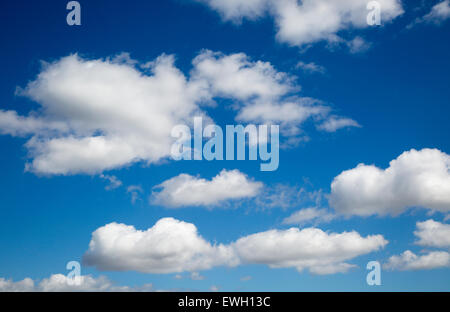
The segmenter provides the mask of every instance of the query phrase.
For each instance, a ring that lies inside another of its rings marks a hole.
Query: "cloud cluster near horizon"
[[[90,275],[83,275],[78,277],[77,283],[73,283],[67,276],[60,274],[53,274],[49,277],[45,278],[38,282],[30,278],[26,278],[20,281],[15,282],[10,279],[0,278],[0,292],[133,292],[142,291],[146,292],[150,291],[154,291],[152,284],[147,284],[140,287],[118,286],[107,278],[102,276],[95,278]]]

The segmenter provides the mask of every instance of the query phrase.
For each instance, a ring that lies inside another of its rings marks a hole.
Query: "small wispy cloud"
[[[106,186],[105,187],[106,190],[112,190],[118,188],[123,184],[116,176],[112,175],[106,175],[102,174],[101,173],[100,178],[108,182],[109,184]]]

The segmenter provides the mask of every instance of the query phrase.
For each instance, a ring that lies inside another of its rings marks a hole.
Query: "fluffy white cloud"
[[[276,124],[280,125],[280,134],[286,137],[297,137],[301,132],[301,125],[308,120],[324,124],[317,129],[328,131],[335,124],[334,131],[340,128],[359,126],[354,120],[337,116],[330,116],[331,108],[319,100],[307,97],[300,97],[295,94],[301,89],[296,82],[296,77],[276,70],[269,62],[251,61],[249,57],[242,53],[227,55],[206,50],[194,60],[194,69],[191,74],[192,79],[198,86],[202,86],[205,94],[209,93],[211,99],[217,96],[236,100],[234,106],[237,111],[236,121],[251,123]]]
[[[283,224],[293,224],[302,225],[308,223],[318,224],[321,223],[329,222],[335,218],[335,215],[331,213],[325,209],[322,209],[314,207],[305,208],[295,212],[288,217],[283,220]]]
[[[373,165],[359,164],[356,168],[345,171],[335,177],[331,185],[330,204],[336,211],[343,214],[364,216],[375,215],[397,215],[412,207],[422,207],[447,213],[450,209],[450,156],[436,149],[427,149],[417,150],[413,149],[402,154],[396,159],[390,162],[390,166],[386,169],[381,169]]]
[[[423,270],[441,268],[446,267],[450,267],[450,253],[443,251],[435,251],[431,252],[421,255],[417,255],[408,250],[401,254],[390,257],[388,261],[384,266],[385,269],[396,270]]]
[[[450,254],[446,251],[431,251],[418,255],[409,250],[407,250],[401,254],[392,256],[384,266],[386,269],[397,270],[424,270],[448,267],[450,267]],[[415,244],[428,247],[445,248],[450,248],[450,225],[441,223],[430,219],[430,220],[415,223],[417,228],[414,234],[418,239]]]
[[[185,77],[174,65],[174,56],[161,55],[150,66],[150,74],[143,73],[128,62],[122,64],[109,59],[85,60],[76,55],[70,55],[50,64],[46,64],[36,80],[29,83],[25,89],[18,91],[19,95],[27,96],[41,105],[41,109],[26,116],[19,116],[13,111],[0,111],[0,128],[3,133],[33,136],[26,144],[33,162],[27,165],[27,169],[40,173],[53,174],[97,173],[102,171],[127,165],[137,161],[156,162],[170,154],[171,138],[170,133],[175,124],[186,123],[195,114],[200,112],[197,105],[202,96],[195,84],[187,81]]]
[[[344,262],[358,256],[376,251],[385,246],[388,242],[380,235],[374,235],[362,237],[356,232],[328,233],[316,228],[303,229],[293,228],[284,231],[272,230],[243,237],[227,245],[213,245],[205,241],[198,233],[194,225],[173,219],[167,218],[159,221],[151,228],[146,231],[138,231],[134,227],[121,224],[112,223],[98,229],[93,233],[89,249],[85,255],[84,260],[86,264],[95,266],[101,270],[131,270],[149,273],[176,273],[184,271],[194,272],[209,269],[215,266],[235,266],[241,264],[266,264],[273,268],[288,267],[293,267],[300,271],[307,269],[316,274],[330,274],[346,271],[354,265]]]
[[[416,222],[417,229],[414,233],[419,239],[416,244],[429,247],[448,248],[450,247],[450,224],[444,224],[430,219],[426,221],[422,222]]]
[[[29,98],[38,103],[40,108],[22,117],[14,111],[0,110],[0,133],[30,138],[25,145],[29,152],[30,161],[25,168],[36,173],[65,175],[82,173],[95,174],[133,164],[137,162],[158,163],[169,156],[172,143],[171,131],[176,124],[192,124],[193,116],[204,115],[199,106],[213,101],[217,97],[231,99],[236,102],[237,120],[244,122],[257,122],[282,124],[281,134],[285,136],[297,136],[302,123],[309,118],[322,122],[326,120],[330,109],[317,100],[295,96],[300,87],[294,83],[295,77],[278,71],[268,62],[252,61],[243,53],[226,55],[205,50],[193,60],[191,76],[187,77],[174,66],[174,56],[162,55],[150,63],[142,64],[130,59],[127,53],[113,59],[86,60],[74,54],[49,64],[45,64],[40,74],[23,89],[18,89],[18,94]]]
[[[35,285],[34,281],[30,278],[26,278],[23,280],[16,282],[15,282],[11,280],[7,280],[4,278],[0,278],[0,292],[29,292],[34,290]]]
[[[268,14],[273,15],[277,29],[277,39],[290,45],[301,46],[321,41],[335,42],[339,40],[338,34],[345,30],[368,28],[367,17],[370,11],[366,8],[368,1],[352,0],[345,0],[341,1],[331,0],[250,0],[200,0],[208,5],[214,10],[218,11],[224,19],[239,22],[246,18],[253,20]],[[397,0],[377,0],[381,8],[381,23],[388,23],[403,13],[401,1]]]
[[[358,232],[327,233],[317,228],[308,228],[300,230],[297,228],[292,228],[287,230],[272,230],[251,235],[241,238],[234,243],[235,248],[239,256],[244,263],[253,263],[266,264],[273,268],[281,268],[294,267],[300,272],[305,269],[315,274],[332,274],[340,272],[345,272],[355,266],[344,262],[355,257],[375,251],[385,246],[388,242],[380,235],[374,235],[365,237],[361,237]]]
[[[266,99],[272,99],[277,98],[285,94],[296,87],[292,84],[294,78],[282,72],[278,72],[269,62],[257,61],[251,61],[249,57],[243,53],[238,53],[227,55],[217,52],[213,52],[209,50],[205,50],[193,60],[194,69],[191,73],[192,80],[206,87],[213,96],[243,100],[248,100],[254,97]]]
[[[137,230],[132,226],[128,226],[124,224],[111,223],[98,229],[93,233],[89,248],[83,258],[84,263],[96,267],[100,270],[108,270],[121,271],[132,270],[147,273],[176,273],[186,271],[197,271],[209,269],[215,266],[224,265],[233,266],[237,264],[237,260],[231,248],[222,244],[213,245],[205,240],[198,234],[195,225],[170,218],[165,218],[158,221],[153,227],[143,231]]]
[[[185,206],[213,206],[227,200],[231,200],[255,197],[259,193],[263,186],[261,182],[253,181],[238,170],[222,170],[218,175],[209,180],[204,179],[186,174],[181,174],[175,177],[165,181],[154,188],[158,191],[153,192],[151,199],[152,203],[162,205],[169,208],[179,208]]]
[[[54,274],[47,278],[46,278],[37,283],[30,278],[25,278],[24,280],[15,282],[12,280],[7,280],[3,278],[0,278],[0,292],[100,292],[111,291],[115,292],[122,291],[153,291],[151,283],[140,287],[117,286],[107,278],[103,276],[96,278],[89,275],[81,276],[77,277],[76,283],[64,275],[60,274]]]

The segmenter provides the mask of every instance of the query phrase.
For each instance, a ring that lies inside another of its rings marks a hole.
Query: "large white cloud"
[[[204,115],[200,106],[220,97],[236,101],[237,120],[241,122],[258,122],[283,124],[281,135],[290,136],[298,134],[299,128],[304,121],[313,117],[321,122],[327,119],[330,108],[322,105],[320,101],[296,96],[299,87],[294,83],[295,77],[278,71],[268,62],[252,61],[243,53],[226,55],[209,51],[204,51],[193,60],[193,68],[189,78],[174,66],[174,56],[162,55],[152,62],[144,64],[131,60],[127,54],[111,59],[84,59],[75,54],[45,65],[39,75],[24,88],[17,91],[19,95],[25,96],[40,104],[39,109],[23,116],[14,111],[0,110],[0,133],[30,138],[26,144],[30,160],[25,167],[30,171],[46,174],[75,174],[82,173],[95,174],[129,165],[136,162],[157,163],[169,156],[172,142],[171,131],[176,124],[192,124],[194,115]],[[339,127],[352,125],[340,123]]]
[[[0,128],[3,133],[18,134],[28,134],[33,136],[26,145],[33,160],[28,165],[28,169],[39,173],[59,174],[94,173],[127,165],[136,161],[156,162],[170,154],[171,130],[176,124],[188,122],[190,117],[199,112],[196,102],[201,101],[201,94],[195,86],[187,81],[185,77],[174,65],[174,57],[165,55],[161,56],[151,64],[151,74],[147,75],[128,63],[120,63],[110,60],[85,60],[76,55],[71,55],[53,63],[47,64],[35,80],[29,83],[19,94],[26,96],[39,103],[42,107],[25,118],[10,111],[0,111]]]
[[[263,186],[261,182],[253,181],[238,170],[222,170],[218,175],[209,180],[185,174],[181,174],[163,182],[159,185],[155,187],[157,191],[153,192],[151,200],[153,204],[157,204],[172,208],[177,208],[185,206],[213,206],[228,200],[248,198],[254,197],[259,193]]]
[[[304,0],[300,1],[295,0],[197,0],[205,3],[220,13],[224,20],[229,20],[240,23],[245,18],[254,20],[268,14],[273,16],[277,29],[277,40],[293,45],[300,46],[321,41],[337,42],[341,40],[340,33],[347,30],[368,28],[367,17],[370,11],[366,8],[369,1],[353,0]],[[402,5],[400,0],[378,0],[381,10],[381,20],[383,24],[388,23],[403,13]]]
[[[62,274],[54,274],[49,277],[44,279],[39,282],[36,282],[30,278],[26,278],[23,280],[15,282],[10,279],[0,278],[0,292],[100,292],[111,291],[115,292],[122,291],[151,291],[154,289],[150,283],[140,287],[118,286],[112,282],[107,278],[103,276],[96,278],[89,275],[83,275],[76,277],[75,281]]]
[[[146,273],[171,273],[187,271],[197,271],[209,269],[215,266],[224,265],[232,266],[237,264],[237,260],[231,248],[222,244],[212,245],[200,236],[195,225],[170,218],[165,218],[160,220],[151,228],[145,231],[136,230],[133,226],[128,226],[124,224],[111,223],[98,229],[93,233],[89,248],[82,260],[88,265],[95,266],[100,270],[111,270],[120,271],[133,270]]]
[[[236,250],[243,262],[248,263],[257,263],[269,265],[270,267],[279,268],[294,267],[300,272],[305,269],[315,274],[330,274],[347,271],[355,266],[345,262],[361,255],[378,250],[383,247],[388,243],[381,235],[374,235],[365,237],[361,237],[358,232],[327,233],[317,228],[308,228],[300,230],[297,228],[292,228],[287,230],[272,230],[251,235],[242,238],[236,241],[235,246]]]
[[[286,267],[293,267],[300,271],[307,269],[316,274],[331,274],[339,272],[344,272],[355,265],[345,262],[361,255],[376,251],[385,246],[388,242],[380,235],[374,235],[363,237],[356,232],[328,233],[316,228],[309,228],[301,230],[294,228],[282,231],[272,230],[243,237],[227,245],[219,244],[213,245],[204,240],[198,233],[195,225],[169,218],[159,220],[152,228],[145,231],[138,231],[134,227],[121,224],[112,223],[98,229],[93,233],[89,248],[84,257],[85,263],[96,267],[101,270],[131,270],[149,273],[172,273],[186,271],[192,272],[209,269],[215,266],[235,266],[241,264],[265,264],[273,268]]]
[[[356,168],[345,171],[335,177],[331,185],[330,205],[341,214],[363,216],[376,215],[397,215],[412,207],[422,207],[443,212],[450,212],[450,155],[435,149],[427,149],[417,150],[413,149],[402,154],[396,159],[392,161],[387,169],[382,169],[372,165],[359,164]]]

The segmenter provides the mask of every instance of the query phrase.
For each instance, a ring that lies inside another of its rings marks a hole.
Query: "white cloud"
[[[283,224],[290,224],[303,225],[309,223],[315,224],[316,225],[320,223],[324,223],[329,222],[335,218],[335,215],[331,213],[326,209],[322,209],[314,207],[305,208],[295,212],[288,217],[283,220]]]
[[[13,111],[0,111],[0,128],[3,133],[32,136],[25,146],[29,149],[32,160],[26,168],[37,173],[54,174],[98,173],[103,171],[128,165],[137,161],[156,162],[170,155],[171,138],[170,133],[175,124],[184,123],[199,111],[196,103],[201,100],[202,95],[194,84],[188,83],[185,77],[174,65],[174,56],[162,55],[152,63],[149,74],[144,73],[128,63],[116,63],[108,59],[86,60],[76,55],[72,55],[46,65],[36,79],[17,93],[28,97],[41,105],[41,109],[26,116],[19,116]]]
[[[450,248],[450,225],[441,223],[430,219],[426,221],[422,222],[416,222],[417,229],[414,233],[419,239],[416,244],[429,247]]]
[[[424,16],[425,21],[431,22],[434,23],[439,24],[446,20],[450,18],[450,2],[449,0],[445,0],[433,6],[431,10],[428,14]]]
[[[65,275],[59,274],[54,274],[47,278],[43,279],[38,283],[29,278],[25,278],[24,280],[15,282],[12,280],[7,280],[3,278],[0,278],[0,292],[100,292],[111,291],[115,292],[134,291],[153,291],[153,288],[151,284],[147,284],[140,287],[117,286],[107,278],[103,276],[97,278],[87,275],[77,277],[76,283]]]
[[[297,63],[296,68],[300,69],[304,72],[307,73],[317,73],[324,74],[326,71],[325,67],[324,67],[313,62],[307,63],[301,61]]]
[[[386,169],[381,169],[373,165],[359,164],[356,168],[345,171],[335,177],[331,185],[330,206],[341,214],[365,216],[374,215],[397,215],[412,207],[421,207],[448,213],[450,209],[450,156],[436,149],[427,149],[417,150],[413,149],[402,154],[396,159],[390,162],[390,166]]]
[[[154,188],[158,191],[153,192],[151,199],[151,203],[162,205],[169,208],[178,208],[186,206],[212,206],[217,205],[225,201],[255,197],[263,187],[263,183],[253,181],[238,170],[222,170],[218,175],[209,180],[204,179],[186,174],[181,174],[162,183]]]
[[[233,266],[237,264],[237,259],[229,246],[211,244],[205,240],[198,234],[195,225],[170,218],[165,218],[160,220],[151,228],[145,231],[136,230],[133,226],[129,226],[122,224],[112,223],[99,228],[93,233],[89,248],[82,260],[88,265],[94,266],[101,270],[127,271],[132,270],[147,273],[177,273],[185,271],[199,271],[222,265]]]
[[[347,42],[347,46],[349,47],[349,51],[354,54],[358,53],[362,53],[365,52],[370,49],[371,45],[370,43],[369,43],[361,37],[359,36],[358,36]]]
[[[195,280],[203,280],[206,278],[203,276],[198,272],[192,272],[190,275],[190,279]]]
[[[391,256],[388,261],[384,266],[386,269],[397,270],[426,270],[440,268],[450,267],[450,253],[446,251],[433,251],[425,252],[420,255],[415,255],[412,251],[408,250],[399,255]],[[450,225],[441,223],[430,219],[430,220],[415,223],[417,228],[414,234],[418,239],[415,244],[428,247],[445,248],[450,248]]]
[[[34,290],[35,284],[33,280],[29,278],[24,278],[26,279],[16,282],[12,280],[8,280],[4,278],[0,278],[0,292],[29,292]]]
[[[311,206],[320,207],[325,198],[322,190],[309,191],[304,187],[293,186],[285,184],[276,184],[272,186],[266,186],[264,190],[255,200],[255,204],[259,209],[263,210],[275,208],[280,208],[284,210],[291,208],[301,208]]]
[[[307,97],[300,97],[296,95],[301,88],[296,82],[296,77],[277,71],[269,62],[253,61],[246,55],[242,53],[227,55],[206,50],[194,59],[194,69],[191,74],[192,79],[198,86],[202,86],[205,94],[209,93],[211,101],[215,96],[237,100],[233,105],[237,112],[236,121],[247,123],[275,124],[280,125],[280,134],[289,138],[298,137],[301,133],[301,127],[303,123],[309,120],[320,123],[327,122],[332,123],[340,117],[336,116],[329,116],[332,109],[319,100]],[[356,122],[346,118],[346,124],[341,123],[339,128],[356,126]],[[317,127],[321,130],[329,131],[323,127]]]
[[[367,16],[370,12],[367,8],[367,1],[353,0],[338,1],[334,0],[251,0],[200,0],[219,12],[224,20],[229,20],[239,23],[245,18],[255,20],[267,14],[273,16],[277,29],[276,37],[279,41],[295,46],[302,46],[322,41],[334,42],[339,40],[342,32],[347,30],[368,28]],[[381,20],[383,24],[390,22],[403,13],[401,2],[397,0],[377,0],[381,7]]]
[[[413,254],[409,249],[401,254],[390,257],[388,261],[384,266],[385,269],[396,270],[426,270],[439,268],[450,267],[450,253],[443,251],[436,251],[430,252],[426,254],[420,255]]]
[[[308,228],[300,230],[297,228],[293,228],[286,230],[272,230],[251,235],[242,238],[238,240],[234,244],[238,254],[244,263],[254,263],[265,264],[273,268],[283,268],[294,267],[300,272],[305,269],[315,274],[332,274],[347,271],[354,266],[345,262],[358,256],[372,252],[384,247],[388,242],[380,235],[374,235],[365,237],[361,237],[357,232],[327,233],[317,228]]]
[[[116,176],[112,175],[106,175],[102,174],[101,173],[100,178],[109,182],[109,184],[104,188],[107,190],[112,190],[117,188],[121,186],[122,185],[122,181],[119,180]]]
[[[330,116],[329,118],[324,121],[324,122],[317,126],[319,130],[323,130],[329,132],[335,132],[340,129],[342,128],[349,127],[361,127],[358,122],[349,118],[345,118],[337,116]]]
[[[213,245],[205,241],[198,233],[195,225],[169,218],[159,220],[152,228],[145,231],[138,231],[134,227],[121,224],[112,223],[98,229],[93,233],[89,248],[84,257],[85,263],[96,267],[101,270],[109,270],[120,271],[131,270],[148,273],[179,273],[184,271],[195,272],[208,269],[217,266],[235,266],[241,264],[265,264],[273,268],[290,267],[296,268],[299,272],[306,269],[315,274],[330,274],[346,271],[355,266],[345,262],[361,255],[376,251],[385,246],[388,242],[380,235],[373,235],[362,238],[357,232],[327,233],[317,228],[309,228],[301,230],[294,228],[282,231],[272,230],[243,237],[227,245]]]
[[[266,99],[278,98],[294,88],[292,81],[294,79],[285,73],[279,72],[268,62],[259,61],[253,62],[245,53],[238,53],[227,55],[209,50],[205,50],[193,60],[194,69],[191,74],[191,79],[204,86],[211,92],[213,96],[236,99],[245,101],[255,97]]]
[[[190,78],[186,76],[174,66],[174,57],[164,54],[153,61],[142,65],[131,59],[127,53],[115,58],[88,60],[75,55],[68,56],[49,64],[45,64],[40,74],[23,89],[18,89],[17,94],[28,97],[40,105],[39,109],[21,117],[14,111],[0,110],[0,133],[30,138],[24,147],[28,148],[30,161],[26,165],[27,170],[47,175],[96,174],[130,165],[137,162],[158,163],[169,157],[172,143],[171,131],[176,124],[192,124],[193,116],[204,115],[199,106],[210,103],[217,97],[232,99],[235,103],[237,114],[236,119],[241,122],[282,124],[281,134],[287,137],[299,136],[301,124],[309,119],[319,122],[325,122],[331,109],[318,100],[297,96],[300,87],[294,82],[296,77],[278,71],[268,62],[252,61],[243,53],[226,55],[209,51],[204,51],[194,59]]]

